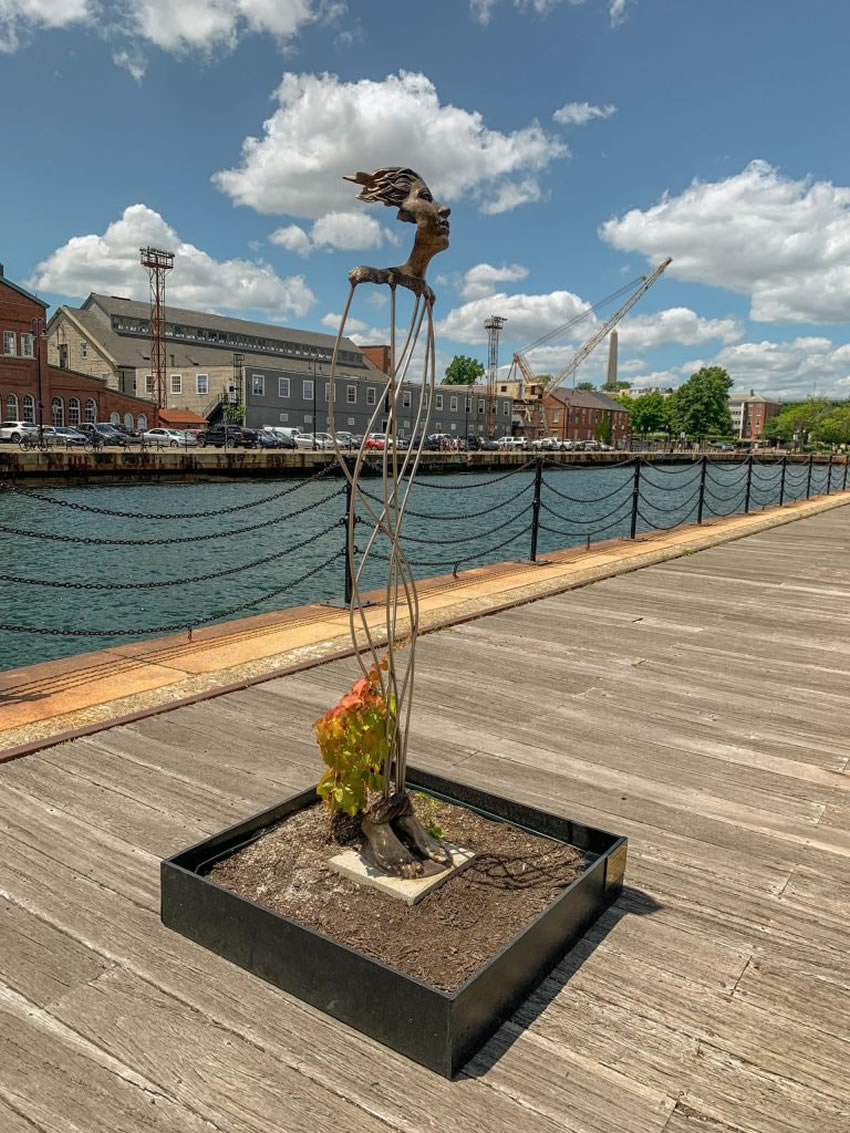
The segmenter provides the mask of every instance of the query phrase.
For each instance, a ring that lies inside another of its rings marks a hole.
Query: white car
[[[37,431],[38,426],[25,421],[18,420],[3,422],[0,426],[0,441],[6,441],[19,442],[21,438],[26,432]]]
[[[180,430],[160,427],[155,427],[141,434],[141,440],[148,444],[158,445],[164,447],[189,447],[197,445],[196,438]]]
[[[298,449],[312,451],[333,448],[333,442],[329,433],[301,433],[295,437],[295,444]]]

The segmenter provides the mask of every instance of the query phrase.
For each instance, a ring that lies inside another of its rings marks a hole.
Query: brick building
[[[150,400],[125,395],[110,389],[102,378],[48,364],[47,341],[44,337],[47,303],[6,278],[0,265],[0,421],[22,420],[45,425],[74,425],[83,422],[107,421],[145,428],[157,424],[156,408]]]
[[[772,401],[750,390],[749,394],[731,394],[728,398],[728,404],[733,423],[734,434],[740,439],[758,441],[763,439],[765,425],[770,418],[778,415],[782,407],[779,402]]]
[[[545,436],[563,440],[580,441],[597,440],[619,448],[626,447],[628,435],[628,413],[620,404],[601,392],[559,387],[544,398]]]

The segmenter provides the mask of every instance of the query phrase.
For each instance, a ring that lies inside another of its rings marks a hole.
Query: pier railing
[[[340,595],[342,605],[350,604],[351,586],[344,536],[353,500],[333,464],[315,474],[233,504],[196,510],[144,511],[98,505],[99,491],[39,491],[7,482],[0,488],[0,547],[17,548],[39,543],[67,551],[61,578],[51,572],[13,570],[0,575],[4,608],[35,612],[0,627],[5,633],[118,641],[188,631],[255,611]],[[652,532],[847,490],[848,466],[846,458],[716,461],[706,455],[690,463],[662,465],[636,457],[602,468],[565,465],[540,456],[499,475],[418,478],[406,514],[404,549],[419,576],[458,572],[465,567],[521,558],[533,563],[556,550],[613,538],[635,539]],[[86,625],[66,615],[68,594],[85,595],[84,607],[99,611],[97,620],[120,608],[123,625]],[[206,568],[165,577],[157,557],[173,547],[177,562],[201,561]],[[156,563],[155,578],[136,577],[126,563]],[[238,549],[256,542],[269,548],[262,554],[240,554]],[[110,568],[108,556],[115,549],[123,554],[121,570]],[[30,553],[23,561],[40,564],[51,557]],[[373,550],[377,571],[389,556]],[[30,527],[6,521],[24,514]],[[382,505],[380,495],[366,490],[371,502]],[[76,568],[83,558],[88,563],[84,578]],[[379,573],[365,584],[379,586]]]

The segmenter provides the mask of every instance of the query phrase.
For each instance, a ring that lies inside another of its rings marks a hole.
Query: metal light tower
[[[484,326],[488,333],[488,359],[486,404],[487,432],[488,438],[492,438],[495,431],[495,396],[496,376],[498,368],[498,354],[500,331],[507,320],[503,317],[492,315],[485,321]]]
[[[151,365],[156,403],[159,409],[167,406],[166,386],[165,319],[164,314],[165,274],[173,268],[174,253],[150,247],[140,248],[140,261],[142,266],[148,270],[150,285],[151,309],[150,322],[151,344]]]

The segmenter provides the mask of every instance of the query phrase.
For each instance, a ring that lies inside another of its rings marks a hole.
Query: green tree
[[[661,431],[669,431],[669,422],[666,403],[669,399],[657,392],[650,392],[631,399],[632,409],[630,416],[631,431],[642,436]]]
[[[721,367],[714,366],[700,368],[670,396],[672,425],[675,431],[684,433],[689,437],[699,440],[711,435],[730,436],[734,432],[727,399],[732,383],[726,370]]]
[[[832,445],[845,445],[850,444],[850,404],[845,403],[833,408],[821,418],[816,427],[816,439]]]
[[[584,381],[578,383],[575,388],[582,391],[593,391],[595,388],[591,382]]]
[[[479,379],[485,375],[485,369],[481,362],[471,357],[462,355],[455,355],[446,369],[442,384],[457,385],[473,385]]]
[[[765,427],[765,437],[790,444],[796,438],[801,445],[817,438],[821,424],[830,413],[832,406],[827,399],[812,398],[802,402],[789,404],[776,416],[768,420]]]

